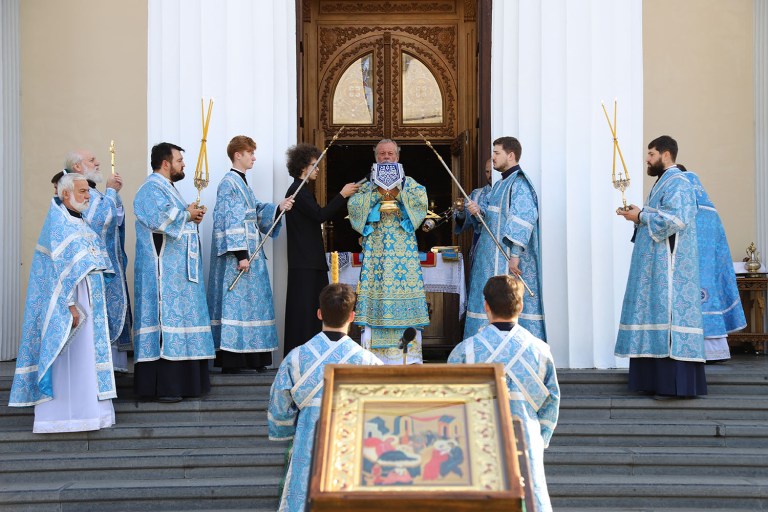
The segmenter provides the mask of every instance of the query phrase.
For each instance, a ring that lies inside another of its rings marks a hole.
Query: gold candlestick
[[[111,140],[109,151],[111,155],[111,171],[112,175],[115,175],[115,141]]]
[[[202,131],[202,139],[195,171],[194,184],[198,192],[196,201],[199,206],[202,190],[206,188],[209,183],[209,170],[207,152],[207,135],[212,112],[213,100],[209,100],[207,115],[205,110],[204,101],[201,97]],[[203,176],[203,165],[205,168],[205,173]],[[205,206],[200,207],[206,210]]]
[[[619,207],[625,211],[629,211],[625,196],[625,190],[630,186],[630,179],[626,164],[617,137],[617,100],[614,100],[614,120],[612,124],[608,113],[603,102],[600,103],[613,138],[613,156],[612,179],[613,187],[621,191],[623,207]],[[622,165],[623,173],[620,169],[617,179],[616,172],[616,156],[617,152]]]
[[[339,283],[339,255],[337,251],[333,251],[331,254],[331,283]]]

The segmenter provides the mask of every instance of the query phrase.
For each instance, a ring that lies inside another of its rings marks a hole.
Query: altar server
[[[510,274],[522,277],[534,295],[526,297],[518,322],[538,338],[546,341],[545,323],[541,293],[541,258],[539,234],[539,208],[537,195],[532,184],[519,165],[522,150],[520,142],[515,137],[501,137],[493,142],[493,167],[501,173],[501,179],[494,184],[490,192],[482,198],[482,202],[468,201],[467,206],[475,231],[480,233],[470,274],[469,292],[464,335],[465,339],[472,336],[488,323],[484,310],[482,289],[491,276]],[[492,238],[476,217],[478,213],[482,214],[487,225],[510,259],[505,258]]]
[[[707,394],[704,364],[705,357],[696,216],[698,208],[695,189],[675,163],[678,150],[677,142],[669,136],[661,136],[648,144],[647,173],[657,179],[642,210],[634,204],[628,210],[618,209],[616,213],[635,224],[634,245],[615,349],[616,357],[629,357],[629,389],[655,395],[656,399],[688,398]]]
[[[531,476],[538,512],[546,512],[552,510],[547,488],[544,466],[544,450],[548,446],[557,422],[559,413],[560,392],[554,362],[548,345],[517,323],[524,302],[522,284],[512,276],[503,275],[489,278],[483,289],[484,307],[490,325],[484,328],[477,334],[465,340],[455,347],[448,359],[448,364],[500,363],[504,365],[512,415],[523,422]]]
[[[111,174],[107,177],[105,192],[100,192],[95,186],[105,180],[100,168],[100,163],[91,151],[81,149],[69,152],[66,156],[64,173],[73,172],[83,175],[88,181],[90,188],[90,200],[88,210],[83,214],[86,221],[96,233],[100,235],[106,247],[115,273],[105,275],[108,318],[114,371],[128,372],[127,352],[132,349],[132,317],[126,277],[127,257],[124,249],[125,241],[125,213],[119,192],[123,185],[120,173]]]
[[[272,363],[271,352],[278,349],[273,300],[265,253],[262,248],[252,262],[249,261],[264,235],[268,232],[280,210],[290,210],[294,201],[288,197],[276,205],[259,201],[246,180],[246,172],[254,167],[256,145],[252,138],[240,135],[233,138],[228,145],[227,152],[232,164],[231,170],[225,174],[218,187],[214,215],[208,294],[208,304],[214,341],[217,352],[216,365],[221,367],[223,373],[238,373],[246,369],[262,371]],[[240,271],[246,271],[231,292],[230,286]],[[276,238],[282,225],[278,224],[270,235]]]
[[[709,197],[697,175],[678,164],[678,168],[684,171],[683,175],[693,186],[696,194],[698,207],[696,222],[699,259],[699,272],[701,284],[702,315],[705,343],[705,355],[707,361],[722,361],[730,358],[730,352],[727,340],[728,333],[746,328],[746,320],[739,294],[730,251],[724,228],[714,204]]]
[[[107,252],[100,238],[81,217],[89,206],[89,186],[85,178],[77,174],[66,174],[57,183],[58,201],[52,200],[32,261],[24,315],[23,332],[9,402],[14,407],[35,406],[34,433],[90,431],[114,425],[115,416],[111,400],[117,396],[112,366],[107,314],[104,274],[113,272]]]
[[[324,369],[327,364],[381,365],[381,361],[370,352],[362,348],[347,335],[349,326],[355,317],[355,292],[347,285],[336,283],[325,287],[320,295],[320,307],[316,315],[322,322],[322,331],[305,343],[291,351],[282,362],[271,388],[268,410],[269,438],[275,441],[293,440],[293,447],[279,508],[280,512],[292,512],[304,510],[308,486],[316,423],[319,417],[322,398]]]
[[[178,402],[184,397],[196,397],[207,393],[210,388],[207,359],[214,359],[214,347],[204,287],[198,225],[203,219],[205,210],[196,203],[187,204],[173,184],[185,177],[182,147],[168,143],[160,143],[152,148],[151,161],[153,172],[139,189],[134,200],[136,224],[135,293],[136,301],[134,343],[135,347],[134,386],[136,395],[164,402]]]

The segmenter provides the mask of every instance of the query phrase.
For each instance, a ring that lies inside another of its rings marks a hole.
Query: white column
[[[0,281],[0,361],[16,358],[21,334],[21,318],[24,297],[20,296],[21,291],[20,280],[28,276],[21,276],[21,239],[20,235],[21,215],[21,178],[20,69],[19,0],[4,0],[0,4],[0,115],[0,161],[2,165],[0,178]]]
[[[150,146],[163,141],[175,143],[185,148],[186,178],[177,186],[190,203],[198,194],[192,182],[202,133],[200,98],[215,98],[207,141],[211,182],[202,195],[202,201],[212,212],[218,184],[230,167],[225,146],[234,135],[248,135],[257,142],[256,163],[247,178],[260,201],[278,202],[292,182],[285,167],[285,149],[296,142],[297,129],[296,120],[297,110],[295,55],[295,3],[283,0],[149,0],[148,85],[148,137]],[[264,245],[272,278],[278,333],[282,340],[287,262],[285,235]],[[206,279],[210,260],[212,217],[209,213],[201,226]]]
[[[611,185],[612,138],[600,106],[601,99],[611,111],[614,97],[619,100],[618,135],[633,183],[627,193],[629,202],[642,205],[643,148],[642,133],[643,114],[642,1],[615,2],[610,0],[509,0],[493,4],[492,75],[492,137],[510,135],[519,138],[523,147],[521,165],[533,180],[539,196],[543,268],[543,295],[548,337],[558,366],[579,368],[627,366],[627,361],[614,358],[613,351],[632,250],[632,225],[615,215],[621,196]]]
[[[764,260],[768,254],[768,0],[754,0],[754,57],[755,123],[755,168],[756,178],[755,183],[757,246]]]

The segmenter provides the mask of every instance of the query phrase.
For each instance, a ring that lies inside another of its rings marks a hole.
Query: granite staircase
[[[273,373],[246,375],[212,375],[212,392],[203,399],[170,404],[135,401],[131,394],[131,376],[118,376],[117,423],[113,428],[84,433],[37,435],[31,433],[33,410],[6,407],[11,373],[6,368],[0,381],[0,511],[157,511],[228,510],[275,511],[286,445],[267,440],[266,407]],[[560,422],[545,457],[550,494],[556,512],[668,512],[768,510],[768,359],[764,356],[743,356],[740,360],[707,369],[710,393],[706,398],[682,401],[658,401],[626,392],[626,371],[560,370],[559,375],[563,394]]]
[[[117,422],[114,427],[93,432],[39,435],[31,432],[33,413],[31,408],[8,408],[7,402],[10,377],[0,379],[0,511],[142,511],[243,510],[270,512],[277,510],[279,489],[287,444],[268,441],[266,406],[274,372],[262,374],[236,375],[211,374],[212,390],[204,399],[168,404],[138,401],[131,396],[132,375],[118,375],[118,399],[114,401]]]
[[[707,365],[708,395],[697,399],[660,401],[626,391],[627,371],[565,370],[559,372],[562,394],[560,421],[549,449],[544,453],[549,490],[555,512],[636,512],[667,511],[671,512],[768,510],[768,357],[744,355],[724,365]]]

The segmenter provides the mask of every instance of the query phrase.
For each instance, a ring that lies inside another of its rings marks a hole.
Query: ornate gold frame
[[[387,367],[364,367],[344,365],[330,365],[326,367],[323,400],[314,452],[309,498],[310,510],[381,511],[407,506],[410,512],[433,510],[442,505],[453,510],[513,511],[520,510],[526,493],[525,480],[521,475],[526,475],[525,458],[517,447],[502,365],[422,365]],[[372,486],[361,483],[364,430],[364,413],[367,405],[389,407],[398,403],[404,411],[430,404],[459,404],[465,412],[468,447],[466,461],[469,468],[468,484],[432,485],[425,483],[403,486]]]

